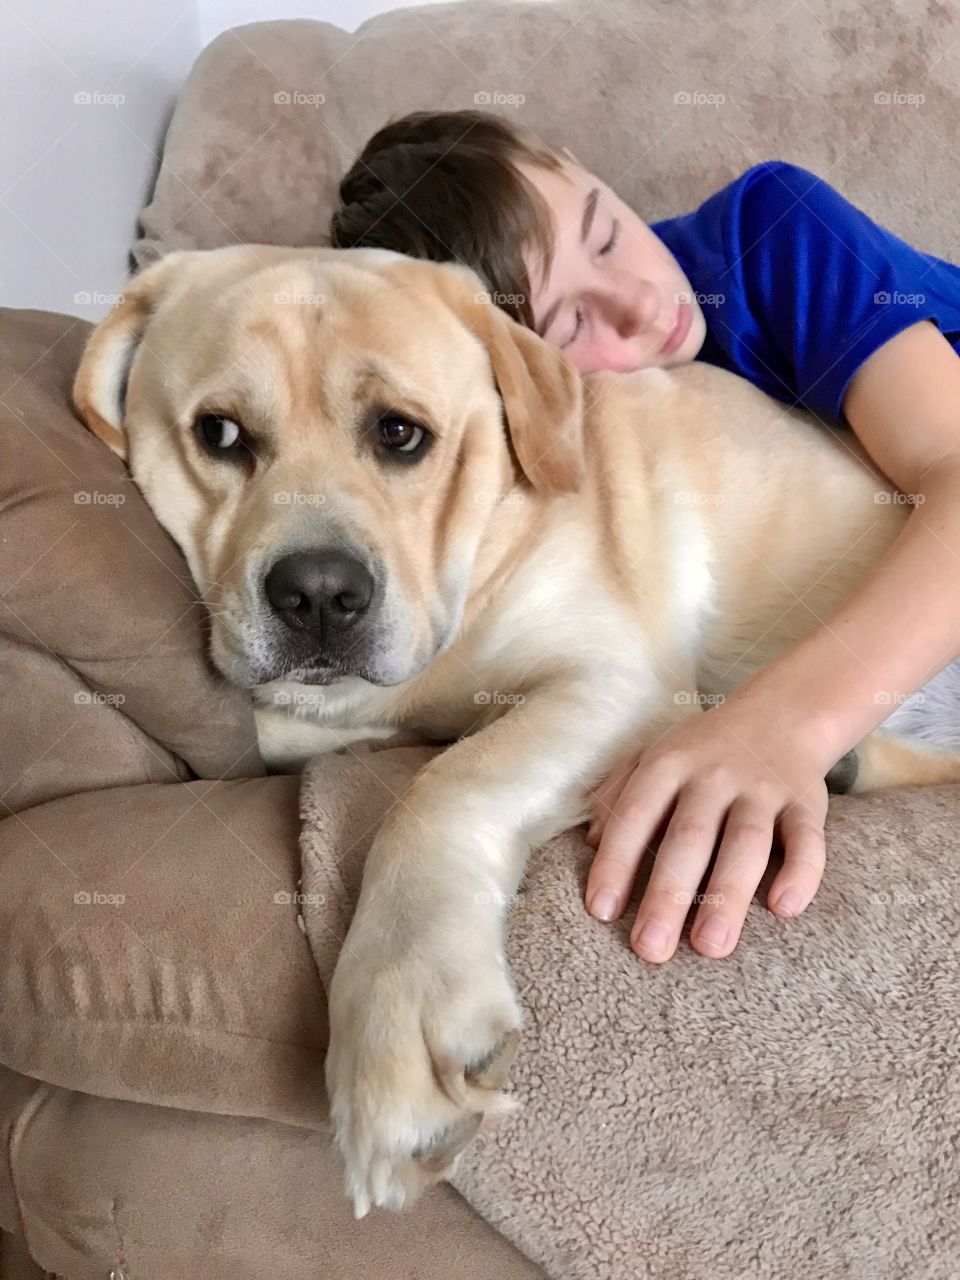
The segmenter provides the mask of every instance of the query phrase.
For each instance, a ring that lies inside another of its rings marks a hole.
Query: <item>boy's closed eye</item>
[[[573,328],[568,338],[559,344],[561,348],[565,350],[570,347],[579,335],[585,322],[586,314],[586,307],[581,304],[574,307]],[[608,256],[613,252],[619,238],[621,227],[620,223],[615,217],[612,221],[610,232],[605,241],[597,251],[597,257],[602,258]]]

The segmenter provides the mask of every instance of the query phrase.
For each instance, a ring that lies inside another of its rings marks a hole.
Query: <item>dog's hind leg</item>
[[[857,794],[896,786],[929,786],[960,782],[960,755],[919,740],[903,738],[875,731],[839,760],[826,776],[827,789],[833,794],[846,793]]]

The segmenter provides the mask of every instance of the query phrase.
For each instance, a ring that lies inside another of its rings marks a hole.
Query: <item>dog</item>
[[[408,730],[450,746],[423,769],[374,837],[356,910],[329,991],[330,1045],[325,1067],[333,1125],[357,1217],[374,1205],[402,1208],[451,1170],[482,1119],[514,1105],[504,1087],[522,1016],[504,957],[504,914],[531,849],[587,817],[590,792],[619,760],[653,742],[668,726],[728,692],[811,630],[859,585],[898,535],[909,511],[850,436],[815,426],[736,376],[706,365],[580,378],[560,353],[497,309],[467,268],[416,261],[385,251],[241,247],[171,254],[140,274],[88,341],[74,384],[74,405],[85,424],[123,458],[157,518],[180,546],[210,614],[210,655],[224,677],[252,691],[263,757],[274,767],[293,768],[323,751]],[[840,785],[851,790],[960,781],[959,756],[881,733],[871,735],[841,764]]]

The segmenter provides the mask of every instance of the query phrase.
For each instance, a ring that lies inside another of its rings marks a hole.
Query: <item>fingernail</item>
[[[796,888],[787,888],[776,901],[775,908],[779,913],[789,916],[793,916],[800,913],[804,905],[803,895]]]
[[[619,904],[619,899],[616,893],[608,888],[602,888],[596,892],[591,900],[589,910],[592,915],[602,920],[611,920],[616,915]]]
[[[647,920],[633,940],[634,944],[652,953],[658,954],[665,950],[671,932],[665,923],[655,920]]]
[[[729,925],[720,917],[712,916],[696,932],[697,941],[719,949],[725,946],[729,936]]]

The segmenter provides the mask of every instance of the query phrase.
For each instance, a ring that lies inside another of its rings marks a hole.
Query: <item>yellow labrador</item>
[[[331,987],[327,1076],[333,1120],[357,1216],[374,1204],[401,1207],[450,1169],[482,1115],[510,1108],[502,1088],[521,1013],[503,955],[504,913],[531,849],[586,817],[588,792],[621,757],[733,687],[817,624],[862,580],[906,520],[907,509],[850,446],[807,424],[742,380],[706,365],[580,380],[559,353],[492,307],[471,272],[375,252],[245,247],[171,255],[142,274],[91,338],[75,381],[75,403],[86,424],[123,457],[157,517],[181,547],[210,611],[212,658],[226,678],[254,691],[265,758],[289,766],[332,746],[408,728],[454,744],[421,772],[374,839],[356,912]],[[958,780],[958,757],[875,734],[845,764],[853,789]]]

